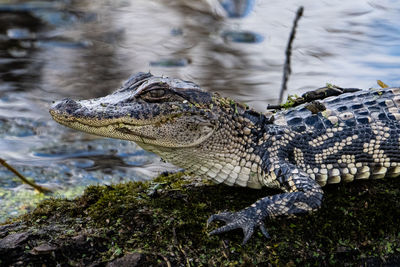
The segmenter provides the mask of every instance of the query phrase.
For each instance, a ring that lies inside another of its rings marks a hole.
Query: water
[[[117,183],[125,181],[147,179],[164,168],[157,157],[138,148],[134,143],[95,137],[62,127],[51,120],[48,109],[52,101],[66,97],[85,98],[102,96],[112,91],[134,72],[149,71],[156,75],[165,75],[194,81],[207,90],[220,93],[245,102],[261,111],[270,103],[277,103],[281,84],[285,49],[296,11],[300,4],[304,6],[304,16],[300,19],[292,53],[292,74],[288,83],[289,93],[300,93],[330,83],[341,86],[366,88],[375,87],[377,78],[392,86],[400,86],[400,8],[396,1],[287,1],[217,0],[189,1],[185,0],[47,1],[0,1],[0,156],[28,177],[55,190],[55,196],[69,197],[78,196],[87,185]],[[6,168],[0,167],[0,221],[30,209],[42,198],[18,180]]]

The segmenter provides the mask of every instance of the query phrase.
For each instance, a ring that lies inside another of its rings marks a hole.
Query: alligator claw
[[[224,212],[219,214],[215,214],[211,216],[207,221],[207,226],[212,222],[216,220],[224,221],[227,224],[223,226],[214,230],[209,233],[211,235],[223,233],[231,230],[240,228],[243,230],[244,238],[242,242],[242,245],[246,244],[247,242],[253,234],[256,227],[259,227],[262,233],[266,238],[270,238],[270,237],[265,227],[264,223],[261,219],[257,218],[253,218],[248,215],[245,210],[240,211],[232,213],[233,212]]]

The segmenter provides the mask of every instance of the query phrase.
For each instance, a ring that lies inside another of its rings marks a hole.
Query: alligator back
[[[277,113],[275,117],[275,124],[287,126],[296,137],[287,145],[289,160],[307,172],[322,185],[329,183],[337,183],[341,181],[350,181],[357,179],[392,177],[400,176],[400,88],[386,88],[382,89],[363,90],[352,93],[347,93],[334,97],[330,97],[319,101],[327,109],[312,113],[307,107],[307,103],[297,107]]]

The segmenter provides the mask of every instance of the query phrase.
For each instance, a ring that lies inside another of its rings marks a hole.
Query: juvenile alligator
[[[146,150],[156,153],[164,159],[197,175],[206,177],[218,183],[254,188],[270,187],[282,189],[283,193],[262,198],[250,206],[238,212],[224,212],[211,216],[207,221],[222,220],[227,224],[211,232],[216,234],[240,228],[244,231],[244,244],[250,238],[257,227],[268,237],[263,219],[284,215],[292,215],[309,212],[320,208],[323,195],[322,186],[328,183],[350,182],[356,179],[375,179],[400,175],[400,88],[388,88],[376,90],[357,90],[318,100],[323,109],[312,112],[303,104],[291,109],[280,111],[269,117],[234,101],[202,90],[195,83],[169,78],[155,77],[148,73],[138,73],[130,78],[120,89],[110,95],[96,99],[75,101],[68,98],[56,103],[50,108],[50,113],[57,122],[72,128],[97,135],[133,141]]]

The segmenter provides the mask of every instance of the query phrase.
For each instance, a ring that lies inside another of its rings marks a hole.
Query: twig
[[[45,187],[40,186],[32,182],[27,179],[15,169],[4,160],[0,158],[0,164],[2,165],[12,172],[22,180],[22,181],[31,186],[35,189],[41,193],[48,193],[52,192],[51,190]]]
[[[304,10],[303,6],[302,6],[298,8],[295,19],[294,20],[292,28],[288,42],[285,53],[286,57],[284,67],[283,79],[279,98],[279,103],[282,103],[284,93],[287,89],[287,84],[289,77],[291,73],[291,65],[290,67],[291,62],[292,44],[294,40],[296,32],[297,25],[299,20],[303,14],[303,10]]]
[[[191,265],[186,253],[180,244],[178,244],[178,247],[184,256],[186,261],[186,266],[190,267]]]
[[[167,257],[163,256],[165,255],[159,254],[157,252],[156,256],[157,255],[164,259],[164,260],[167,265],[167,267],[172,267],[171,263],[170,262]]]
[[[223,248],[222,253],[225,258],[228,259],[229,259],[229,254],[228,256],[229,250],[225,242],[223,240],[221,241]],[[228,251],[228,253],[225,252]]]
[[[172,229],[173,235],[173,243],[176,244],[178,243],[176,234],[176,230],[174,226]]]

